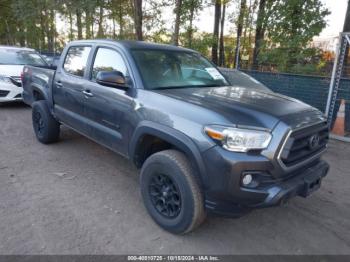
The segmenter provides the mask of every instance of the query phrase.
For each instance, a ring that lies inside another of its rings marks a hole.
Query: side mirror
[[[118,71],[99,71],[96,77],[96,82],[99,84],[106,86],[118,88],[126,88],[126,81],[124,76],[123,73],[122,73]]]

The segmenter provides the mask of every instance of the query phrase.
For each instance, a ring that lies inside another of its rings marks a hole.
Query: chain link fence
[[[317,108],[323,112],[327,111],[326,110],[327,101],[331,79],[331,72],[329,72],[329,76],[316,76],[296,74],[275,72],[270,72],[244,69],[239,71],[241,71],[253,77],[275,92],[298,99]],[[343,73],[345,72],[350,71],[350,66],[345,65],[343,68],[343,72],[339,87],[332,119],[332,125],[334,124],[340,104],[340,100],[345,99],[345,126],[346,136],[350,136],[350,75]],[[232,85],[234,85],[234,77],[235,69],[221,68],[222,73],[226,76]]]

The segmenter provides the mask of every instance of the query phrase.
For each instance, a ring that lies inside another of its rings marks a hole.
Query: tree
[[[241,0],[240,9],[238,18],[237,23],[237,28],[236,43],[235,54],[234,67],[237,68],[239,67],[240,53],[241,38],[242,34],[244,18],[246,10],[246,0]]]
[[[9,0],[5,0],[0,2],[0,29],[1,43],[5,44],[10,45],[14,44],[15,41],[13,33],[15,24],[17,23],[12,15],[12,7],[13,5],[18,3],[17,1],[13,2]]]
[[[326,25],[326,17],[329,13],[328,9],[323,6],[321,0],[278,0],[273,2],[272,11],[269,15],[268,28],[268,34],[269,42],[265,44],[266,47],[272,49],[265,53],[265,61],[272,63],[277,64],[280,70],[293,70],[293,67],[299,67],[303,64],[306,64],[311,55],[315,53],[312,49],[307,48],[308,44],[314,36],[318,35]]]
[[[104,19],[104,2],[103,0],[99,0],[98,3],[99,7],[98,18],[98,28],[97,37],[100,38],[104,38],[105,34],[104,33],[103,23]]]
[[[219,50],[219,64],[220,66],[224,66],[225,64],[225,58],[224,41],[224,27],[225,19],[226,3],[223,3],[222,7],[221,24],[220,33]]]
[[[192,48],[193,37],[193,33],[197,30],[196,29],[193,24],[193,22],[198,13],[203,7],[203,0],[182,0],[181,17],[180,22],[180,26],[184,26],[186,32],[183,36],[183,40],[181,41],[185,44],[184,45],[190,48]]]
[[[85,37],[88,39],[94,38],[94,27],[93,29],[94,21],[95,9],[96,9],[98,4],[97,0],[83,0],[83,8],[85,15],[84,28],[85,26]],[[77,3],[81,4],[81,0]]]
[[[253,59],[252,63],[255,70],[258,68],[258,57],[260,50],[260,49],[263,44],[266,28],[266,24],[268,17],[268,11],[266,10],[266,6],[267,2],[271,3],[271,0],[260,0],[259,5],[256,24],[255,36],[255,40],[253,54]],[[271,6],[271,5],[272,4],[268,5]]]
[[[255,37],[255,41],[253,53],[253,60],[252,65],[253,63],[253,69],[257,69],[258,67],[258,54],[260,50],[261,45],[264,38],[265,31],[265,27],[263,27],[263,22],[265,18],[265,8],[266,0],[260,0],[258,13],[256,25]]]
[[[82,31],[82,13],[79,7],[78,9],[77,7],[76,11],[77,27],[78,35],[78,39],[82,39],[83,38]]]
[[[108,8],[110,12],[109,18],[112,20],[113,24],[113,33],[112,31],[113,38],[124,39],[125,35],[125,33],[129,33],[127,31],[127,26],[129,25],[129,21],[128,17],[133,11],[131,1],[127,0],[109,0],[109,3]],[[118,34],[116,31],[116,27],[119,26],[119,30]]]
[[[144,40],[143,39],[142,22],[143,15],[142,14],[142,0],[133,0],[134,16],[134,20],[136,35],[136,39],[140,41]]]
[[[181,44],[197,50],[212,58],[213,62],[221,66],[234,63],[234,53],[238,61],[240,56],[253,57],[253,65],[268,63],[279,70],[292,71],[312,63],[318,64],[316,57],[320,57],[317,51],[307,47],[313,36],[318,34],[325,25],[325,16],[329,13],[318,0],[239,0],[237,11],[233,14],[227,11],[230,1],[226,0],[97,0],[0,0],[0,44],[18,45],[31,47],[39,50],[52,51],[62,49],[66,41],[70,40],[99,37],[111,37],[121,39],[145,39],[165,43]],[[194,22],[199,11],[205,7],[215,8],[214,29],[212,34],[198,31]],[[168,8],[174,7],[175,2],[175,16],[174,31],[170,31],[166,26],[164,11]],[[224,36],[225,20],[231,21],[234,16],[237,29],[237,36]],[[349,11],[343,27],[345,31],[350,31]],[[56,19],[68,29],[57,32],[56,25]],[[227,52],[232,42],[236,42],[235,52]]]
[[[194,19],[199,10],[202,8],[202,0],[190,0],[184,2],[184,10],[188,10],[188,12],[186,12],[184,18],[185,16],[186,21],[188,21],[187,34],[187,44],[189,48],[192,48],[192,42],[194,29],[193,24]]]
[[[249,4],[247,4],[246,13],[245,11],[243,27],[244,31],[243,36],[241,42],[240,54],[242,55],[244,54],[246,58],[248,58],[247,63],[250,60],[252,51],[252,38],[253,32],[255,28],[254,19],[256,16],[256,10],[258,6],[259,0],[249,0]]]
[[[26,0],[28,1],[14,0],[11,1],[3,0],[0,3],[0,43],[3,43],[11,45],[29,46],[41,50],[48,50],[53,51],[54,42],[56,35],[55,23],[54,19],[55,13],[55,6],[53,0]]]
[[[219,30],[221,14],[221,0],[216,0],[215,3],[214,25],[213,35],[212,50],[212,62],[216,64],[218,64],[218,48]]]
[[[50,6],[49,6],[46,13],[47,15],[48,23],[46,27],[47,43],[47,50],[50,52],[54,52],[55,50],[55,38],[56,34],[55,21],[55,13],[54,6],[52,5]]]
[[[175,24],[173,36],[173,40],[172,41],[175,46],[178,46],[179,42],[179,38],[180,22],[182,4],[182,0],[176,0],[176,4],[175,13],[176,17],[175,20]]]

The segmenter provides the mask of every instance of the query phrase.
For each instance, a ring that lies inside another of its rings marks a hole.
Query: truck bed
[[[31,106],[33,102],[39,98],[36,96],[42,96],[49,101],[52,101],[51,92],[51,88],[54,77],[55,76],[56,68],[52,67],[45,67],[25,66],[23,70],[23,75],[22,79],[23,83],[23,101],[27,104]]]

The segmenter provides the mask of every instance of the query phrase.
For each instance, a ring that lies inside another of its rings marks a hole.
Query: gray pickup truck
[[[258,208],[280,205],[295,196],[305,197],[320,187],[321,181],[328,173],[329,165],[320,158],[326,148],[328,139],[328,127],[323,114],[314,108],[294,99],[274,93],[255,80],[240,72],[235,72],[230,83],[214,65],[195,51],[172,46],[132,41],[88,40],[71,42],[64,49],[57,69],[26,66],[23,73],[23,100],[32,107],[33,128],[38,140],[46,144],[58,141],[61,123],[131,160],[140,170],[140,186],[144,204],[151,217],[163,228],[173,233],[187,233],[200,225],[208,212],[236,217]]]

